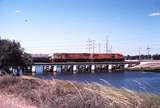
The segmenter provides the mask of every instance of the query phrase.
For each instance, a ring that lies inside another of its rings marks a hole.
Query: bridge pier
[[[43,65],[43,72],[47,73],[49,72],[53,72],[55,75],[57,71],[57,66],[58,66],[62,67],[58,70],[62,72],[60,73],[70,73],[74,74],[81,73],[90,73],[94,74],[96,72],[109,72],[123,70],[123,68],[125,68],[133,64],[135,64],[135,65],[139,63],[140,62],[127,62],[123,61],[121,62],[62,62],[56,63],[58,62],[54,63],[34,63],[34,65],[30,68],[32,69],[27,69],[34,75],[36,72],[36,70],[34,66],[37,65]]]
[[[104,64],[103,64],[99,66],[99,72],[108,72],[108,66],[110,65]]]
[[[73,73],[73,65],[62,65],[61,72],[65,74],[69,73]]]
[[[129,64],[125,64],[124,67],[124,68],[128,68],[129,66]]]
[[[101,73],[103,69],[102,68],[103,64],[97,64],[96,67],[96,72],[97,72]]]
[[[53,67],[53,75],[55,76],[57,72],[57,66],[55,64]]]
[[[49,70],[49,66],[48,65],[44,65],[46,66],[43,66],[43,72],[44,74],[48,74]]]
[[[95,65],[91,65],[91,73],[94,74],[95,72]]]
[[[66,66],[65,65],[61,65],[61,73],[64,73],[66,68]]]
[[[83,73],[85,68],[83,65],[79,65],[78,67],[78,71],[79,73]]]
[[[85,71],[86,73],[90,73],[91,71],[91,65],[85,65]]]
[[[73,73],[73,65],[68,65],[67,69],[68,73]]]
[[[77,65],[73,65],[73,74],[77,74],[78,70],[77,69]]]
[[[104,70],[104,72],[108,72],[108,69],[109,65],[105,65]]]
[[[31,67],[32,76],[35,76],[36,74],[36,67],[34,66]]]
[[[108,72],[112,72],[112,68],[113,68],[112,64],[109,64],[108,68]]]
[[[119,70],[124,70],[124,65],[122,64],[119,65]]]

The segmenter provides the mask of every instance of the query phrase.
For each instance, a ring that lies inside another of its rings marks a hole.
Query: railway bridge
[[[125,70],[123,69],[129,66],[134,66],[140,64],[140,62],[138,61],[123,61],[121,62],[61,62],[45,63],[36,63],[36,62],[30,67],[30,71],[31,71],[33,75],[35,75],[37,71],[37,66],[42,66],[43,68],[43,73],[53,73],[51,74],[56,75],[57,72],[63,73],[65,74],[70,73],[74,74],[81,73],[87,73],[104,72],[109,72],[120,71]]]

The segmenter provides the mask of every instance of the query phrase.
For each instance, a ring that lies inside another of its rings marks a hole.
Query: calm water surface
[[[122,72],[106,73],[86,74],[79,74],[75,75],[69,74],[61,74],[59,71],[57,75],[56,74],[56,79],[64,80],[79,81],[79,82],[92,83],[94,82],[106,85],[110,85],[121,88],[127,88],[132,90],[141,91],[156,93],[160,94],[160,73],[150,72],[142,72],[139,71],[135,72]],[[42,67],[38,67],[37,70],[37,75],[45,79],[52,79],[52,76],[50,75],[46,76],[42,75]]]

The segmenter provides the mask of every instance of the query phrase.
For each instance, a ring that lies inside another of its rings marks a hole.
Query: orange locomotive
[[[56,53],[52,55],[51,62],[98,62],[113,61],[124,61],[124,56],[122,54],[116,53],[96,53],[92,54],[88,53]]]

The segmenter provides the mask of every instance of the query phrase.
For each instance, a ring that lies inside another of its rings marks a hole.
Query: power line
[[[147,51],[148,56],[150,53],[151,48],[149,47],[147,47],[146,49]]]
[[[87,42],[87,46],[86,49],[88,49],[89,53],[91,53],[92,45],[92,40],[91,39],[87,39],[89,40],[85,42]]]
[[[109,36],[106,36],[106,53],[108,53],[108,48],[109,50],[108,46],[109,48],[109,39],[108,41]]]
[[[98,52],[101,53],[101,43],[99,41],[98,46]]]
[[[149,47],[147,47],[146,50],[147,50],[148,58],[149,59],[150,52],[151,48]]]
[[[95,47],[96,49],[95,44],[95,40],[92,40],[92,46],[93,54],[95,51]]]
[[[110,51],[112,54],[112,46],[111,44]]]
[[[139,61],[141,57],[140,58],[141,55],[141,51],[139,47]]]

